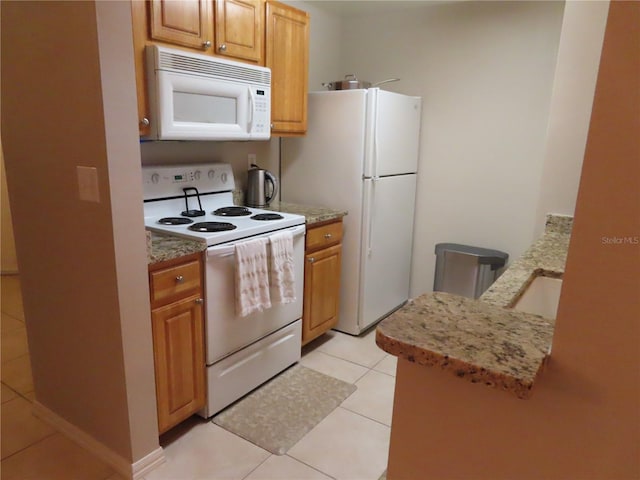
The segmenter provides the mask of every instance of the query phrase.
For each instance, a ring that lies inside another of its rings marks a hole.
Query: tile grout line
[[[305,462],[292,456],[287,453],[287,454],[284,455],[318,472],[327,477],[332,478],[330,479],[336,480],[336,477],[333,476]],[[295,445],[291,447],[292,449]],[[309,433],[311,432],[306,432]],[[302,440],[301,438],[300,441]]]
[[[262,465],[270,458],[274,455],[273,453],[269,452],[263,448],[263,450],[267,451],[269,454],[267,457],[252,469],[246,475],[242,477],[242,480],[246,479],[249,476]],[[229,432],[238,437],[243,438],[239,436],[232,432]],[[246,442],[246,439],[242,439],[245,440]],[[258,447],[261,448],[263,447]]]
[[[13,387],[8,384],[4,381],[1,381],[2,385],[12,391],[17,396],[22,398],[32,404],[34,402],[25,395],[29,393],[33,392],[33,390],[30,391],[25,393],[24,394],[17,390]],[[3,402],[1,403],[6,403],[11,401],[15,399],[9,399],[11,400],[7,400],[7,402]]]
[[[62,435],[60,431],[53,429],[55,430],[51,433],[42,437],[39,439],[15,452],[14,452],[6,457],[2,458],[0,463],[4,463],[7,460],[22,452],[23,452],[34,446],[55,435]]]
[[[361,368],[371,369],[381,361],[385,358],[380,360],[377,362],[372,366],[363,365],[354,361],[337,356],[337,355],[326,352],[319,350],[318,351],[318,352],[329,356],[333,358],[336,358],[358,366],[363,367]]]
[[[337,408],[341,408],[344,410],[357,415],[361,417],[372,421],[389,429],[392,427],[388,425],[387,425],[380,421],[369,417],[361,413],[352,410],[346,407],[342,406],[342,404],[337,407]]]

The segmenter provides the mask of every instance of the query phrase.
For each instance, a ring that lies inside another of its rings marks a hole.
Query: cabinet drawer
[[[165,300],[187,295],[188,293],[200,290],[200,278],[201,274],[200,269],[200,264],[197,260],[157,271],[150,273],[150,282],[151,300],[154,304]]]
[[[341,242],[342,236],[342,221],[336,222],[309,229],[307,232],[306,243],[306,250],[309,251],[330,246]]]

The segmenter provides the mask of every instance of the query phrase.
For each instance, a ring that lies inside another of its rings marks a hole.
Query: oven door
[[[206,364],[210,365],[302,317],[303,303],[304,261],[305,225],[288,228],[293,235],[296,301],[288,304],[273,304],[271,308],[242,317],[235,315],[235,244],[244,241],[241,240],[207,248],[205,281],[206,287]],[[259,236],[267,237],[272,233]]]

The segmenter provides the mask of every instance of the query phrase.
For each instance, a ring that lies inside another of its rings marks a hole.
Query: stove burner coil
[[[212,214],[219,216],[228,216],[232,217],[241,216],[246,216],[251,215],[251,211],[247,208],[242,206],[230,206],[228,207],[224,207],[216,209]]]
[[[185,217],[197,217],[206,215],[204,210],[195,210],[191,209],[193,210],[188,210],[181,212],[181,215]]]
[[[193,220],[189,219],[190,218],[178,217],[165,217],[158,220],[158,223],[164,225],[184,225],[188,224],[193,223]]]
[[[250,217],[251,219],[263,221],[278,220],[285,218],[281,215],[276,213],[260,213],[262,214],[257,214]]]
[[[193,187],[183,188],[185,203],[185,211],[181,212],[181,215],[185,217],[195,217],[204,216],[205,212],[202,208],[199,192],[197,188]],[[189,209],[188,201],[188,197],[187,192],[189,191],[194,191],[199,205],[199,209]]]
[[[223,231],[232,230],[236,228],[236,226],[230,223],[224,222],[200,222],[189,226],[188,229],[193,231],[200,232],[218,232]]]

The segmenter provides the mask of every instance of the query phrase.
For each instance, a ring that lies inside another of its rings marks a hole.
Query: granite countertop
[[[347,214],[347,211],[341,210],[336,210],[324,207],[304,205],[286,202],[274,201],[264,209],[275,211],[278,211],[286,213],[297,214],[305,216],[307,226],[323,222],[334,220],[341,218]]]
[[[513,310],[495,307],[485,303],[464,297],[440,292],[436,292],[418,297],[380,323],[376,332],[376,342],[386,352],[425,366],[437,366],[474,383],[482,383],[512,392],[520,398],[527,398],[548,351],[553,333],[553,326],[541,317]]]
[[[147,253],[148,265],[150,265],[161,262],[204,251],[206,248],[206,243],[187,239],[181,237],[146,231],[151,234],[151,244],[147,243]]]
[[[572,224],[572,217],[548,215],[544,234],[519,258],[512,263],[509,267],[480,298],[484,302],[503,307],[512,307],[536,276],[542,275],[560,279],[564,272]]]
[[[482,383],[508,391],[520,398],[527,398],[550,350],[555,320],[527,313],[516,311],[511,308],[536,276],[541,274],[558,278],[562,277],[569,243],[572,221],[571,217],[549,215],[543,236],[509,267],[497,281],[477,300],[440,292],[428,293],[410,301],[379,324],[376,333],[376,342],[380,348],[401,358],[427,366],[437,366],[474,383]]]

